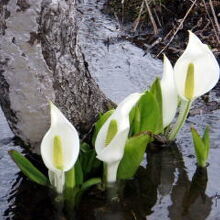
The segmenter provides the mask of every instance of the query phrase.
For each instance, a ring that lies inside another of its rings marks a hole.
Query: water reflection
[[[84,198],[90,203],[89,208],[94,207],[89,211],[89,215],[81,215],[81,219],[110,219],[119,220],[136,219],[140,220],[149,219],[169,219],[206,219],[210,212],[212,203],[211,198],[205,194],[208,179],[207,174],[207,168],[201,169],[195,167],[196,171],[191,181],[190,181],[186,171],[183,159],[182,154],[176,145],[173,145],[158,149],[156,146],[152,146],[148,149],[147,156],[147,163],[146,167],[140,167],[137,173],[137,177],[133,180],[128,181],[121,183],[119,193],[120,201],[118,202],[112,203],[108,201],[104,201],[102,197],[98,199],[93,197],[92,199]],[[163,207],[163,211],[162,215],[155,210],[155,208],[165,196],[170,197],[171,203],[168,202],[164,204],[167,208],[167,209]],[[89,207],[84,200],[82,207]]]
[[[168,207],[169,213],[169,218],[175,220],[181,219],[186,220],[191,219],[202,220],[209,216],[211,210],[212,202],[212,198],[206,195],[205,192],[207,186],[208,178],[207,172],[207,168],[202,169],[195,166],[196,170],[193,177],[191,183],[188,178],[187,173],[185,170],[184,164],[182,159],[180,160],[182,157],[181,153],[177,148],[173,148],[176,149],[176,155],[178,159],[179,157],[179,162],[176,167],[178,172],[177,180],[175,184],[173,184],[173,189],[171,195],[172,205]]]
[[[9,198],[10,208],[5,212],[5,216],[13,216],[13,219],[51,219],[104,220],[114,219],[115,220],[130,220],[134,219],[138,220],[151,219],[161,219],[161,215],[165,219],[171,219],[176,220],[181,219],[206,219],[211,210],[212,202],[211,197],[206,196],[205,192],[208,180],[207,168],[202,169],[195,166],[196,170],[191,182],[186,171],[183,159],[182,154],[176,145],[167,146],[163,148],[159,148],[153,145],[148,148],[147,157],[147,162],[146,167],[140,167],[138,171],[135,179],[123,182],[118,185],[118,199],[107,199],[106,193],[94,188],[84,195],[75,217],[74,214],[69,213],[68,217],[61,212],[56,211],[50,197],[50,191],[44,187],[39,186],[29,181],[25,178],[21,179],[17,179],[14,185]],[[158,212],[158,206],[162,203],[163,199],[169,197],[170,200],[164,203],[162,211]],[[35,155],[31,162],[38,161]],[[35,164],[39,167],[41,164]]]
[[[205,193],[205,192],[207,185],[208,180],[207,167],[203,168],[197,167],[197,168],[192,179],[192,181],[188,193],[187,191],[183,200],[183,213],[182,213],[184,216],[188,214],[191,206],[200,198],[201,198],[201,202],[204,204],[207,202],[208,205],[208,201],[207,200],[209,199]],[[209,211],[208,214],[210,211],[209,209]]]

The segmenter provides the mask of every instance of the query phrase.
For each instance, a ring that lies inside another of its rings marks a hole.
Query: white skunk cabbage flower
[[[186,49],[177,61],[174,67],[174,77],[177,90],[179,95],[182,99],[187,101],[192,100],[204,94],[209,91],[215,86],[219,79],[219,65],[212,52],[207,45],[202,43],[198,37],[189,30],[189,41]]]
[[[101,128],[97,136],[95,143],[95,147],[98,159],[104,162],[106,167],[106,177],[108,183],[114,183],[117,178],[117,172],[119,164],[124,154],[124,150],[125,146],[128,136],[130,128],[129,114],[131,110],[135,105],[141,96],[142,94],[137,93],[133,93],[124,99],[118,106],[112,115],[108,119]]]
[[[64,172],[68,171],[74,166],[79,154],[80,145],[78,133],[74,127],[66,118],[56,106],[52,103],[50,103],[51,125],[49,129],[43,138],[41,145],[41,155],[44,163],[49,171],[49,178],[51,183],[56,189],[57,193],[63,193],[63,188],[65,181],[65,177]]]
[[[161,90],[162,94],[162,102],[163,122],[163,126],[164,128],[168,126],[173,120],[175,116],[178,104],[178,97],[175,84],[174,81],[174,71],[172,66],[168,58],[164,55],[163,74],[162,78],[160,81]]]

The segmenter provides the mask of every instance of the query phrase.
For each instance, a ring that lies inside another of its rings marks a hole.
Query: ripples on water
[[[91,192],[83,199],[80,208],[81,211],[78,219],[109,219],[110,217],[116,219],[144,219],[146,215],[148,219],[178,219],[211,219],[217,219],[220,214],[218,195],[220,194],[220,177],[219,173],[220,165],[220,152],[219,141],[220,121],[220,109],[215,111],[200,115],[190,116],[181,132],[177,141],[177,145],[170,146],[159,151],[150,150],[147,155],[147,163],[139,170],[137,179],[132,181],[128,181],[124,189],[123,198],[120,203],[112,204],[105,203],[103,199]],[[48,190],[31,182],[22,176],[15,165],[8,156],[7,151],[11,149],[16,149],[21,151],[21,148],[15,144],[13,136],[1,111],[0,112],[0,131],[1,135],[0,142],[0,215],[4,219],[53,219],[57,215],[54,211],[50,200]],[[192,184],[192,179],[196,170],[194,152],[191,137],[189,131],[191,124],[202,131],[208,123],[211,129],[211,147],[209,160],[210,164],[207,169],[207,174],[199,175],[194,176],[194,184]]]

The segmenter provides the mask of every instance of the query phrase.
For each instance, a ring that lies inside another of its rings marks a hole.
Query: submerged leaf
[[[41,185],[47,186],[49,183],[49,181],[47,177],[42,173],[26,158],[20,153],[14,150],[10,150],[9,153],[11,157],[23,173],[31,180]]]

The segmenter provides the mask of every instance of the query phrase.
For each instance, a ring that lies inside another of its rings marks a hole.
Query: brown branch
[[[209,19],[213,27],[213,28],[217,41],[220,42],[220,40],[217,32],[216,27],[209,12],[207,7],[206,4],[205,0],[202,0],[206,11]]]
[[[211,9],[214,19],[216,26],[217,31],[216,29],[217,33],[218,34],[216,34],[218,42],[220,42],[219,37],[218,33],[219,35],[220,33],[220,28],[216,14],[213,6],[212,0],[209,0],[209,2]]]
[[[164,51],[166,48],[167,50],[167,48],[173,40],[176,35],[183,25],[183,24],[191,11],[195,4],[197,0],[195,0],[190,7],[186,13],[184,17],[181,21],[179,25],[174,33],[167,44],[166,45],[156,56],[157,57],[161,55]]]
[[[153,26],[154,33],[155,35],[158,34],[158,29],[155,21],[150,8],[148,2],[148,0],[144,0],[147,8],[150,19]]]

